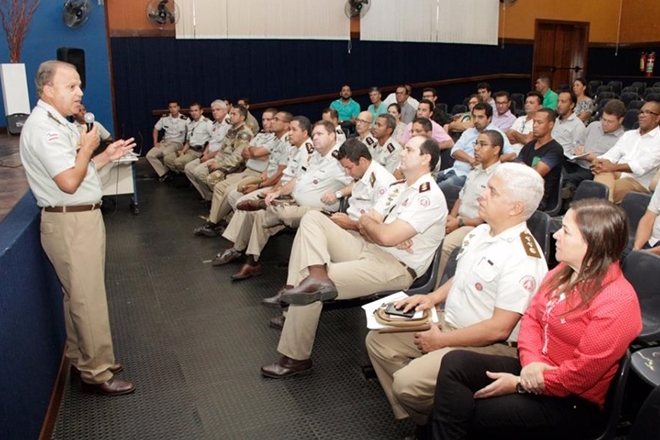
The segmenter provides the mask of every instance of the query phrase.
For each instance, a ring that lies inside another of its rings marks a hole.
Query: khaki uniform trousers
[[[93,211],[61,213],[42,212],[41,227],[41,242],[44,250],[54,267],[63,289],[63,305],[67,337],[66,356],[81,372],[82,379],[89,383],[101,383],[111,379],[113,375],[108,369],[115,363],[104,281],[105,263],[105,231],[101,211],[97,209]]]
[[[367,351],[375,371],[397,419],[402,419],[410,416],[417,424],[422,425],[427,423],[428,417],[432,410],[437,378],[442,359],[447,353],[455,349],[467,350],[485,354],[503,355],[517,358],[517,349],[503,344],[498,344],[482,347],[445,347],[423,355],[414,344],[414,332],[381,334],[371,330],[367,335],[366,342]],[[451,332],[456,328],[444,322],[444,313],[439,310],[440,325],[442,332]]]
[[[164,164],[164,157],[169,154],[174,153],[182,149],[183,148],[183,144],[179,142],[167,141],[160,142],[160,147],[152,147],[147,153],[146,158],[158,175],[160,177],[161,177],[168,172],[168,168]]]
[[[445,236],[441,252],[441,256],[439,265],[438,278],[436,282],[435,289],[439,287],[441,281],[451,252],[457,247],[461,246],[464,238],[475,227],[469,226],[464,226],[459,228],[458,228]]]
[[[265,210],[255,211],[246,211],[238,210],[234,214],[223,235],[223,237],[233,243],[233,248],[239,251],[247,250],[246,252],[254,257],[257,262],[261,251],[268,241],[269,237],[284,229],[284,226],[280,225],[270,228],[264,228],[262,224],[264,220]]]
[[[200,159],[195,159],[184,166],[184,172],[191,183],[200,194],[204,200],[211,200],[212,196],[212,192],[206,184],[206,179],[209,175],[208,162],[202,163]]]
[[[317,211],[310,211],[303,219],[295,238],[290,259],[287,284],[296,286],[309,274],[308,267],[312,265],[327,265],[329,276],[338,288],[338,299],[348,299],[366,296],[382,290],[406,289],[414,282],[406,268],[394,257],[373,244],[367,243],[364,239],[338,227],[328,217]],[[323,303],[318,301],[304,306],[290,305],[277,349],[281,354],[297,360],[310,359]]]
[[[609,200],[614,203],[619,204],[629,192],[635,191],[648,194],[649,190],[633,178],[628,177],[620,178],[620,173],[614,173],[611,172],[607,173],[602,173],[594,175],[594,181],[608,186],[609,190]]]
[[[213,191],[211,208],[209,218],[210,222],[217,223],[229,214],[232,209],[227,198],[228,195],[231,191],[236,189],[239,183],[247,177],[259,176],[260,173],[253,170],[247,169],[240,173],[231,174],[227,175],[225,179],[217,183],[214,187]]]
[[[164,162],[167,167],[172,171],[179,173],[183,172],[186,164],[196,159],[198,159],[203,155],[201,150],[198,151],[191,148],[184,154],[177,156],[176,152],[170,153],[164,157]]]

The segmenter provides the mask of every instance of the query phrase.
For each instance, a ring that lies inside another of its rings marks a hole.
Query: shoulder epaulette
[[[372,171],[370,178],[370,184],[372,188],[374,187],[376,180],[375,172]]]
[[[314,150],[313,145],[311,142],[305,142],[305,146],[308,154],[312,154]]]
[[[401,179],[403,180],[399,180],[394,182],[390,184],[390,186],[394,186],[400,184],[405,183],[405,179]]]
[[[373,145],[375,141],[372,137],[368,136],[365,140],[366,143],[370,146],[372,146]]]
[[[170,115],[168,114],[164,114],[160,117],[163,118],[165,118]]]
[[[523,231],[520,235],[521,242],[525,251],[528,256],[536,258],[541,258],[541,254],[533,237],[528,231]]]
[[[392,153],[396,148],[395,147],[392,143],[388,143],[387,148],[388,152]]]
[[[336,159],[337,159],[339,155],[339,151],[337,150],[333,150],[335,151],[332,151],[331,155]]]
[[[422,193],[430,190],[431,187],[429,182],[428,181],[422,183],[419,188],[419,193]]]

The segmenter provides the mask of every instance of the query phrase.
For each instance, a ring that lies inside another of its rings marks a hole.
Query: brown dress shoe
[[[288,304],[299,305],[307,305],[317,301],[325,301],[335,299],[338,294],[335,284],[329,279],[325,279],[321,280],[308,276],[296,287],[289,289],[284,289],[281,296],[281,301]]]
[[[270,327],[278,330],[282,330],[284,325],[285,319],[286,319],[284,315],[280,315],[269,320],[269,325]]]
[[[262,376],[278,379],[311,373],[312,369],[312,359],[302,360],[301,361],[292,359],[286,356],[282,356],[277,363],[264,366],[261,369]]]
[[[255,200],[248,200],[238,203],[236,207],[238,210],[249,211],[256,211],[266,209],[267,205],[264,199],[259,199]]]
[[[237,281],[244,280],[250,278],[254,276],[260,275],[261,271],[261,266],[258,264],[253,266],[247,263],[245,263],[238,272],[231,276],[232,281]]]
[[[212,266],[219,266],[227,264],[235,260],[241,256],[241,252],[233,248],[229,248],[222,251],[216,255],[212,261]]]
[[[286,286],[278,291],[274,296],[262,299],[261,303],[267,307],[280,308],[287,305],[281,303],[281,296],[284,290],[288,288],[294,288],[290,285],[286,285]]]
[[[83,389],[89,392],[101,394],[109,396],[114,396],[132,393],[136,388],[133,382],[120,379],[114,377],[107,381],[99,384],[83,383]]]
[[[122,364],[117,362],[107,369],[114,374],[120,373],[124,368]],[[71,367],[71,375],[74,376],[80,377],[81,376],[81,372],[76,366],[72,364]]]

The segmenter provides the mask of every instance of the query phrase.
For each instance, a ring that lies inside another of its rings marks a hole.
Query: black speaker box
[[[57,60],[67,62],[75,66],[79,74],[81,81],[81,88],[84,89],[86,84],[85,53],[83,49],[77,48],[61,47],[57,49]]]
[[[21,132],[23,126],[29,115],[28,114],[16,113],[18,114],[7,115],[7,130],[9,134],[14,135],[19,135]]]

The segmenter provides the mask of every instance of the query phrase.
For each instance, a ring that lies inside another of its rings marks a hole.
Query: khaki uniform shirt
[[[187,124],[189,122],[189,118],[182,114],[175,118],[170,115],[172,114],[166,114],[161,117],[155,125],[155,129],[159,131],[164,130],[163,141],[174,141],[183,144],[186,136]]]
[[[363,214],[369,211],[375,207],[379,200],[387,195],[389,187],[395,180],[394,176],[376,161],[372,160],[370,165],[361,179],[357,180],[353,188],[348,202],[349,206],[347,210],[347,214],[351,220],[356,220]]]

